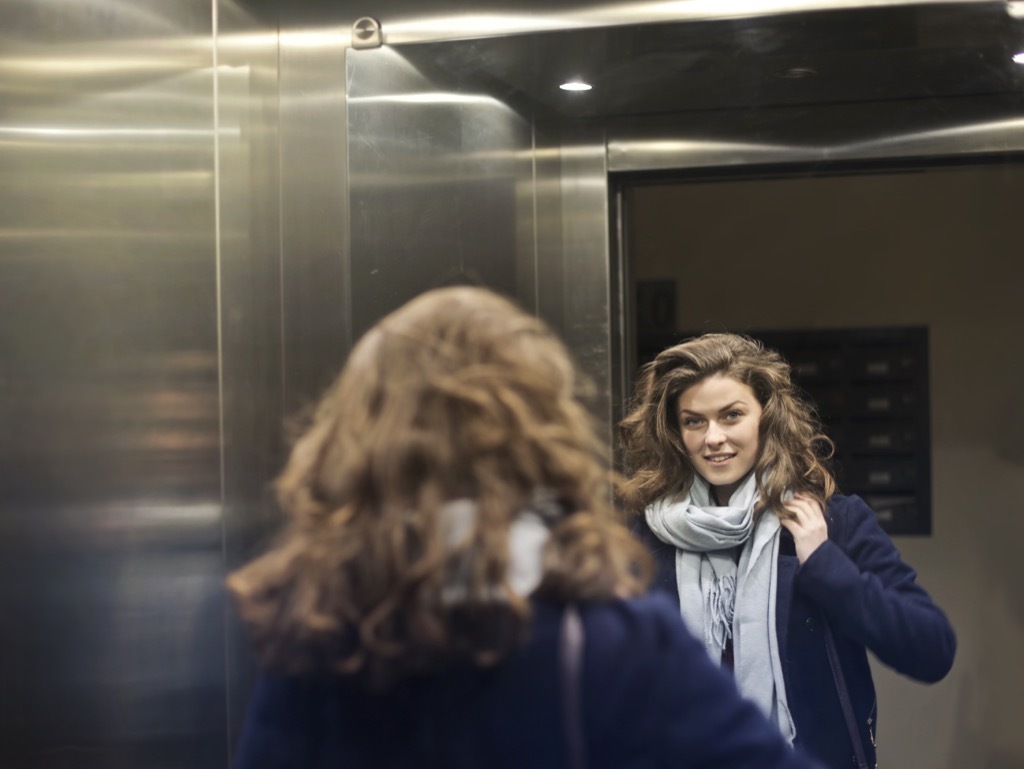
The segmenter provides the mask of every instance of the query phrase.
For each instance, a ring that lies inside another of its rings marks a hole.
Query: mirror
[[[353,303],[366,322],[442,277],[476,276],[518,298],[562,332],[599,391],[593,406],[612,436],[637,363],[637,282],[674,281],[673,333],[717,327],[754,332],[906,327],[926,329],[930,395],[931,537],[897,539],[900,548],[961,633],[961,651],[952,675],[936,687],[916,687],[875,665],[882,717],[879,736],[881,764],[914,767],[1012,765],[1024,755],[1024,742],[1008,721],[1024,672],[1005,670],[1024,637],[1024,579],[1010,546],[1024,533],[1019,517],[1008,514],[1019,494],[1024,364],[1010,340],[1024,332],[1013,288],[1024,284],[1018,209],[1024,187],[1024,118],[1021,114],[1024,32],[1015,4],[982,2],[891,5],[676,23],[584,27],[454,40],[410,42],[347,54]],[[560,90],[569,82],[586,82],[590,90]],[[412,248],[425,260],[413,268]]]

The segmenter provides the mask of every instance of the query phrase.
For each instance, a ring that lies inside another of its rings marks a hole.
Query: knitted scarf
[[[775,621],[780,522],[777,516],[766,510],[755,522],[753,513],[758,497],[755,474],[751,472],[733,495],[730,506],[714,506],[707,481],[697,475],[686,497],[678,501],[659,500],[645,510],[646,521],[656,537],[676,548],[676,572],[681,612],[686,626],[703,641],[708,654],[719,664],[728,637],[733,638],[735,680],[742,694],[756,703],[792,744],[796,732],[787,702]],[[741,547],[738,564],[733,555],[732,548]]]

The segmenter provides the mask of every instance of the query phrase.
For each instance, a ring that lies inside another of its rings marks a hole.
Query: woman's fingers
[[[793,513],[797,520],[804,521],[813,516],[813,510],[808,501],[798,498],[794,498],[784,503],[784,507],[788,510]]]
[[[781,521],[794,536],[815,530],[825,529],[826,525],[821,507],[814,499],[798,495],[784,502],[784,507],[793,517]]]
[[[796,496],[784,503],[784,508],[792,514],[793,518],[781,519],[781,524],[789,530],[793,536],[798,559],[801,564],[827,539],[827,527],[821,506],[814,499],[800,495]]]

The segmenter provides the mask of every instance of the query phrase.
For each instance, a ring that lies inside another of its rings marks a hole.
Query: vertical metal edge
[[[630,395],[632,375],[635,368],[635,357],[633,299],[626,233],[628,232],[626,202],[623,188],[609,177],[610,225],[611,238],[609,252],[611,284],[610,329],[611,414],[613,443],[613,454],[617,466],[621,465],[618,442],[614,439],[617,435],[617,427],[624,415],[626,402]]]
[[[610,331],[613,310],[609,220],[609,187],[605,135],[603,127],[542,123],[538,126],[536,147],[538,211],[538,305],[540,314],[560,334],[572,353],[583,376],[594,387],[587,403],[600,426],[602,439],[611,447],[613,432],[613,366]]]
[[[348,57],[354,53],[350,45],[344,49],[341,73],[342,81],[342,94],[344,101],[344,117],[342,131],[339,138],[342,148],[344,176],[340,194],[341,210],[338,217],[346,223],[342,240],[343,248],[341,256],[343,273],[342,296],[345,309],[344,340],[346,358],[355,343],[354,333],[352,277],[351,177],[349,134],[350,119],[349,115],[348,82]]]
[[[216,17],[217,147],[217,247],[223,464],[222,469],[223,574],[224,578],[251,557],[279,522],[270,487],[283,459],[283,406],[280,137],[279,34],[274,22],[257,18],[231,0],[215,0]],[[247,634],[234,613],[222,581],[217,596],[224,611],[227,759],[230,763],[255,671],[249,660]]]
[[[225,578],[228,570],[228,533],[226,489],[226,459],[224,385],[222,260],[220,134],[220,81],[219,50],[220,44],[218,7],[220,0],[210,0],[211,22],[213,149],[213,186],[216,328],[220,496],[221,555]],[[225,752],[228,767],[231,763],[233,749],[230,728],[232,714],[230,690],[231,672],[230,640],[228,631],[229,615],[229,606],[225,595],[222,600],[223,622],[222,647],[224,670],[225,735]]]

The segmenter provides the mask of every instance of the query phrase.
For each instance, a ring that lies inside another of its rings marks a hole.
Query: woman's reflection
[[[821,433],[811,409],[800,399],[790,379],[790,366],[776,353],[747,338],[730,334],[708,334],[665,350],[643,369],[630,414],[623,420],[622,431],[628,471],[627,499],[642,515],[636,526],[659,562],[658,587],[676,596],[685,620],[713,658],[733,670],[741,691],[758,704],[786,736],[834,769],[875,766],[876,699],[866,649],[900,673],[921,681],[936,682],[951,670],[956,644],[953,630],[877,522],[875,513],[858,497],[839,495],[825,460],[832,443]]]

